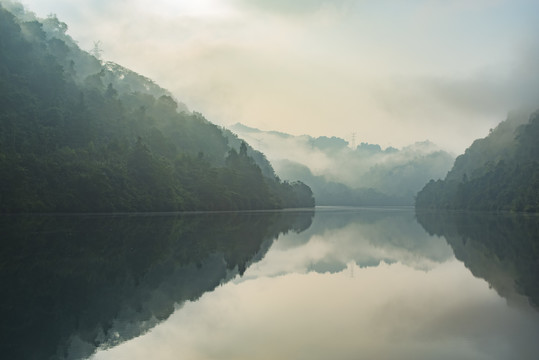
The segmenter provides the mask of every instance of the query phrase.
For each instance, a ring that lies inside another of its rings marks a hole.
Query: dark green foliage
[[[263,177],[260,169],[247,154],[247,144],[240,152],[240,161],[226,160],[231,148],[223,131],[196,112],[190,113],[183,104],[176,102],[169,93],[146,78],[115,64],[104,63],[78,48],[75,42],[65,34],[68,27],[53,15],[43,21],[24,21],[0,7],[0,212],[91,212],[136,211],[224,210],[260,209],[304,206],[305,202],[295,202],[282,195],[291,185],[279,182],[262,154],[257,155],[266,168]],[[294,188],[296,197],[302,197],[306,189]]]
[[[227,166],[221,174],[222,180],[227,184],[233,198],[237,199],[241,203],[255,208],[268,209],[275,206],[287,208],[296,207],[312,207],[315,205],[313,195],[311,189],[306,185],[300,182],[288,183],[290,182],[281,182],[277,179],[264,177],[262,171],[252,158],[247,155],[247,145],[243,141],[240,146],[240,153],[233,149],[230,151],[226,161]]]
[[[264,154],[256,150],[247,144],[247,155],[252,158],[255,162],[260,168],[264,176],[271,179],[277,179],[277,177],[272,166]],[[228,143],[233,149],[239,149],[244,141],[231,131],[227,129],[222,129],[224,135],[227,137]]]
[[[418,193],[416,200],[416,208],[485,210],[496,211],[503,210],[533,212],[539,212],[539,111],[531,115],[528,123],[518,126],[508,121],[500,124],[487,138],[476,141],[464,154],[458,157],[453,168],[448,175],[445,180],[431,181]]]
[[[313,207],[315,204],[315,200],[312,192],[309,186],[300,181],[291,182],[291,183],[285,181],[283,185],[279,186],[279,188],[275,189],[276,192],[283,201],[282,205],[286,208],[289,208],[297,206],[302,207]]]

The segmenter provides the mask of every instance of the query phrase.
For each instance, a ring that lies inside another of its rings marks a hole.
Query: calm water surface
[[[3,351],[15,358],[100,359],[497,359],[539,359],[539,222],[537,217],[448,213],[416,213],[409,209],[318,208],[316,212],[298,211],[259,213],[105,217],[41,217],[1,219],[11,241],[3,241],[3,260],[2,287],[8,291],[1,304],[6,322],[2,325]]]

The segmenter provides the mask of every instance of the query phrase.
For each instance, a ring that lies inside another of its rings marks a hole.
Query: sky
[[[68,32],[84,50],[91,50],[95,42],[100,41],[103,60],[116,62],[152,79],[169,90],[192,110],[199,111],[216,124],[227,126],[238,122],[265,130],[276,130],[296,135],[337,136],[350,141],[376,143],[384,146],[402,147],[417,141],[430,140],[458,155],[476,138],[483,137],[511,111],[523,107],[531,109],[539,108],[539,21],[539,2],[534,0],[412,0],[406,1],[372,0],[151,0],[22,0],[26,7],[42,18],[54,12],[69,28]]]

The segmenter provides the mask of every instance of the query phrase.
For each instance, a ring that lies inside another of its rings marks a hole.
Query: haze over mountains
[[[390,147],[383,149],[376,144],[361,143],[355,147],[344,139],[333,137],[296,136],[274,131],[264,131],[236,123],[231,129],[265,154],[274,166],[277,175],[283,179],[300,179],[312,188],[318,205],[413,205],[416,193],[431,179],[439,179],[445,176],[455,160],[452,155],[428,141],[415,143],[400,149]]]
[[[41,18],[53,13],[69,25],[69,34],[75,38],[83,49],[89,50],[100,40],[102,56],[153,79],[216,124],[226,126],[239,122],[260,129],[277,129],[294,135],[337,136],[350,141],[353,131],[361,135],[361,141],[400,148],[426,138],[458,155],[477,138],[482,137],[512,110],[522,104],[534,107],[539,93],[539,73],[536,69],[539,57],[539,2],[527,0],[461,1],[410,0],[406,1],[322,0],[131,0],[113,1],[91,0],[24,0]]]
[[[146,77],[116,63],[102,60],[100,43],[96,42],[91,52],[83,51],[68,33],[68,26],[53,14],[41,20],[18,3],[2,0],[8,11],[2,10],[0,67],[0,171],[0,208],[4,211],[150,211],[263,209],[314,205],[312,189],[319,205],[413,205],[417,193],[429,180],[444,178],[454,162],[453,156],[427,140],[398,148],[365,142],[361,134],[351,142],[339,137],[295,136],[281,132],[264,131],[238,124],[227,129],[217,126],[198,112],[192,112],[169,92]],[[502,156],[485,145],[461,158],[447,178],[457,184],[461,179],[453,179],[473,153],[479,168],[490,161],[497,165],[500,160],[516,160],[515,156],[527,159],[525,169],[511,165],[500,170],[508,176],[516,170],[534,175],[536,163],[532,138],[513,138],[511,133],[499,152]],[[533,211],[536,206],[518,205],[512,200],[514,209],[521,208]],[[386,142],[397,129],[386,129]],[[524,185],[535,195],[533,181]],[[270,108],[280,105],[272,100]],[[521,147],[513,145],[520,140]],[[313,130],[307,125],[306,132]]]

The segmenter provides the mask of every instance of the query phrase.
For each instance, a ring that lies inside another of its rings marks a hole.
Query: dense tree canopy
[[[416,207],[421,208],[486,210],[501,210],[539,212],[539,111],[530,116],[528,123],[521,124],[515,119],[509,119],[502,123],[486,138],[475,141],[465,153],[456,159],[454,167],[448,174],[445,180],[431,181],[417,194]]]
[[[231,136],[196,112],[190,112],[169,93],[148,79],[116,64],[103,62],[87,52],[82,51],[66,33],[67,26],[54,16],[41,21],[19,8],[16,15],[0,6],[0,212],[77,212],[265,209],[315,205],[309,187],[281,182],[263,155],[237,140],[229,142]]]

